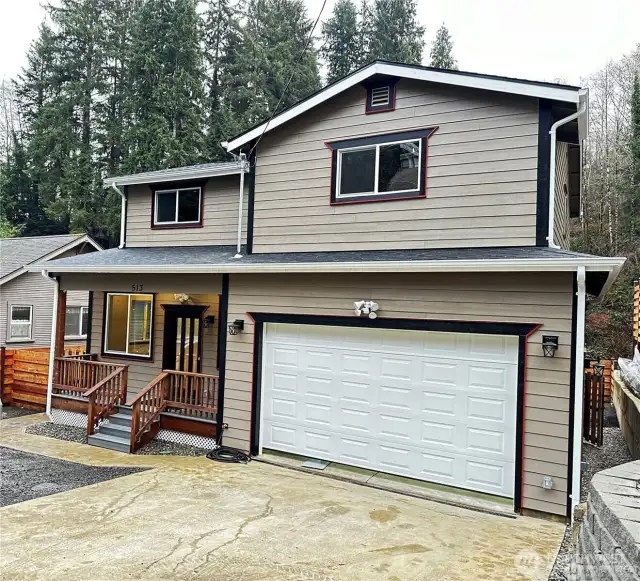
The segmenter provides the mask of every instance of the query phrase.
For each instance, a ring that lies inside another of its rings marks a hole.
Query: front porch
[[[62,277],[57,307],[56,330],[64,329],[66,291],[83,287],[91,292],[86,355],[64,356],[56,347],[50,391],[50,411],[52,422],[86,427],[89,444],[132,453],[155,438],[202,447],[214,447],[221,423],[218,413],[219,379],[219,306],[220,276],[184,277],[178,289],[165,277],[148,277],[138,283],[124,286],[135,292],[122,292],[121,277]]]
[[[217,413],[218,376],[199,373],[171,370],[164,370],[137,394],[127,398],[128,366],[97,361],[95,353],[79,356],[56,357],[54,361],[51,407],[54,420],[57,410],[86,415],[87,443],[120,451],[133,453],[157,436],[161,430],[181,432],[204,438],[216,438],[218,420]]]

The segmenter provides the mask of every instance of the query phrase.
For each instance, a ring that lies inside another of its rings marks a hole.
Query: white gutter
[[[43,269],[41,273],[43,277],[50,281],[54,281],[53,312],[51,334],[49,364],[47,385],[46,406],[46,413],[51,419],[51,404],[54,366],[55,360],[55,349],[57,329],[57,318],[59,287],[59,281],[54,277],[49,276],[48,271]]]
[[[237,252],[234,258],[242,258],[241,250],[242,242],[242,225],[244,198],[244,179],[246,164],[246,154],[240,152],[240,168],[241,166],[240,179],[239,203],[238,216],[237,239]]]
[[[575,272],[580,266],[591,272],[611,271],[622,266],[627,258],[596,257],[592,258],[576,257],[578,258],[537,259],[435,260],[344,262],[290,263],[277,263],[225,262],[210,264],[109,265],[103,264],[92,266],[55,266],[55,273],[82,273],[86,274],[109,273],[121,274],[150,273],[201,274],[238,272],[247,273],[283,273],[302,272],[306,273],[367,272],[506,272],[522,271],[543,272]],[[29,267],[28,271],[36,271],[43,268],[52,268],[51,265],[42,264]]]
[[[586,110],[586,102],[582,102],[575,113],[557,121],[552,125],[549,132],[551,136],[550,151],[549,204],[549,229],[547,238],[549,247],[558,249],[561,247],[556,245],[554,241],[555,205],[555,190],[556,156],[557,128],[574,120],[581,116]]]
[[[111,183],[112,190],[113,188],[121,197],[121,212],[120,235],[120,241],[119,248],[125,248],[125,239],[126,217],[126,204],[127,202],[125,194],[118,187],[115,181]]]
[[[573,523],[575,508],[580,502],[581,482],[582,418],[583,405],[584,353],[586,295],[585,284],[586,276],[584,267],[579,267],[577,273],[577,288],[576,333],[574,338],[576,342],[575,357],[575,385],[571,387],[574,389],[573,448],[572,482],[571,497],[571,519]]]

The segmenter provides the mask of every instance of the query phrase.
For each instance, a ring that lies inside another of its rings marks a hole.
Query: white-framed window
[[[66,308],[65,327],[65,339],[81,339],[86,338],[88,326],[88,307],[84,306],[69,306]]]
[[[122,293],[106,293],[105,322],[104,353],[130,357],[151,358],[153,325],[154,295],[150,294]]]
[[[9,318],[8,341],[18,342],[23,341],[32,341],[33,317],[33,306],[29,305],[9,305]]]
[[[198,225],[201,223],[202,191],[202,187],[185,187],[185,188],[158,190],[154,191],[154,209],[153,222],[154,226]]]
[[[337,150],[337,175],[335,193],[335,200],[347,200],[352,198],[375,197],[395,197],[399,194],[417,194],[421,192],[422,177],[423,139],[417,138],[378,143],[366,144],[359,146],[341,148]]]

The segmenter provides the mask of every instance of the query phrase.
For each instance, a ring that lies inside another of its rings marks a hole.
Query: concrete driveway
[[[440,581],[521,580],[546,581],[565,530],[562,524],[531,518],[507,519],[337,481],[256,462],[246,466],[215,463],[204,458],[133,456],[23,433],[24,426],[43,419],[40,415],[0,422],[0,445],[93,465],[150,466],[154,469],[0,509],[0,580],[59,579],[85,581],[134,579],[211,580],[436,580]]]

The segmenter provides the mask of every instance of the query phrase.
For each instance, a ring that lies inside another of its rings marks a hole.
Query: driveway
[[[100,483],[0,508],[0,580],[63,579],[73,581],[130,579],[215,580],[436,580],[440,581],[521,580],[546,581],[564,533],[563,524],[530,518],[508,519],[324,478],[257,462],[245,466],[214,463],[203,457],[133,456],[23,433],[24,426],[44,418],[33,416],[5,421],[0,426],[0,445],[93,465],[147,466],[153,469]]]

